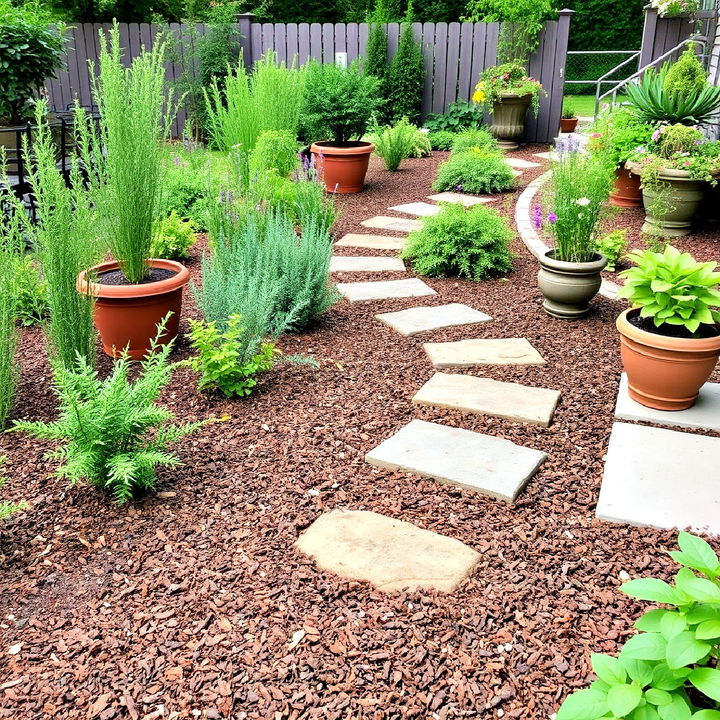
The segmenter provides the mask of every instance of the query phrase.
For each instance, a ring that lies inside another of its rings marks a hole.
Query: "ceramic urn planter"
[[[498,145],[505,150],[516,150],[524,134],[525,124],[525,116],[532,100],[532,94],[520,95],[509,93],[502,93],[500,100],[494,103],[493,108],[491,131],[492,135],[498,140]]]

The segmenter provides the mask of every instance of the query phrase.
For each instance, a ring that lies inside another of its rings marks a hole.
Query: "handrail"
[[[597,116],[599,106],[601,89],[601,85],[603,82],[607,82],[607,78],[612,75],[630,62],[637,59],[641,56],[641,50],[639,50],[623,62],[612,69],[597,79],[595,98],[595,116]]]

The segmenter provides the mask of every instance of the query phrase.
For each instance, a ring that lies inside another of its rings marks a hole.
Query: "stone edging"
[[[551,170],[543,174],[528,184],[518,199],[515,210],[515,221],[518,232],[522,240],[531,253],[538,258],[551,249],[545,244],[532,224],[531,215],[533,200],[540,189],[551,177]],[[603,279],[599,293],[605,297],[615,301],[617,293],[620,288],[616,283]]]

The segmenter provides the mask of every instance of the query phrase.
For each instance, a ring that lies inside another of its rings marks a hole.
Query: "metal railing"
[[[583,50],[581,51],[568,51],[568,69],[572,58],[588,58],[596,61],[595,65],[600,65],[600,70],[604,70],[607,66],[607,62],[602,62],[602,60],[614,55],[628,55],[628,57],[619,64],[613,67],[608,71],[604,72],[599,78],[595,77],[583,79],[565,79],[565,85],[591,86],[595,86],[595,97],[599,94],[602,85],[611,84],[618,81],[609,79],[618,71],[634,61],[639,59],[641,52],[640,50],[603,50],[589,51]],[[570,74],[569,69],[566,74]]]

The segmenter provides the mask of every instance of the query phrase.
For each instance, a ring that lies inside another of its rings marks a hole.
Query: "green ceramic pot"
[[[532,100],[532,94],[520,95],[509,93],[503,93],[500,100],[496,101],[493,106],[491,132],[498,141],[499,146],[505,150],[514,150],[519,147],[518,142],[524,136],[525,122],[525,116]]]

